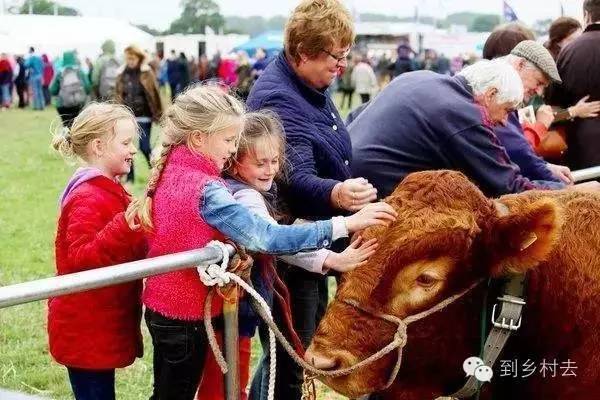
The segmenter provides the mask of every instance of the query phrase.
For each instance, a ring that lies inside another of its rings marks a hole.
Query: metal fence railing
[[[8,286],[0,287],[0,309],[20,304],[83,291],[141,279],[150,276],[186,268],[192,265],[200,265],[220,262],[222,258],[221,250],[211,246],[200,249],[152,258],[74,273],[47,278]],[[226,245],[231,256],[235,251],[232,245]]]
[[[572,171],[572,175],[575,182],[580,182],[588,180],[600,178],[600,166],[595,166],[597,167],[593,167],[574,171]]]

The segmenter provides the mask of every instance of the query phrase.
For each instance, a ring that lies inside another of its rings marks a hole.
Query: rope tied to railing
[[[218,344],[212,323],[211,313],[212,305],[212,300],[215,292],[232,283],[236,284],[243,288],[254,300],[268,317],[272,322],[272,316],[270,308],[266,302],[262,297],[248,282],[250,279],[250,268],[252,264],[252,259],[247,255],[243,249],[231,243],[237,250],[232,260],[233,267],[228,271],[229,256],[227,248],[224,243],[217,241],[211,241],[207,247],[213,246],[222,252],[222,261],[220,265],[214,264],[198,266],[198,270],[201,280],[206,286],[211,288],[206,298],[204,308],[204,323],[208,338],[209,344],[214,355],[216,361],[224,374],[228,372],[228,366]],[[269,346],[270,360],[269,373],[268,400],[274,400],[276,361],[276,343],[275,334],[269,329]],[[220,287],[217,289],[213,288],[216,286]]]
[[[205,286],[210,287],[217,285],[222,287],[230,283],[229,275],[223,273],[227,270],[229,262],[229,253],[225,244],[219,241],[213,240],[205,247],[212,247],[218,249],[222,254],[222,260],[220,265],[216,264],[210,264],[207,266],[199,266],[198,269],[199,275],[202,282]]]

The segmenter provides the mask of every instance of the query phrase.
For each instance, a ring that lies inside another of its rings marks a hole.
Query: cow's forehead
[[[456,171],[451,171],[444,170],[440,171],[426,171],[415,173],[408,175],[389,197],[385,200],[401,208],[408,204],[409,208],[414,208],[419,203],[421,203],[435,209],[467,209],[476,212],[482,207],[487,208],[491,203],[480,190],[461,173]]]
[[[453,264],[449,260],[459,261],[468,257],[473,241],[480,230],[472,219],[469,223],[454,221],[450,221],[445,225],[434,230],[420,229],[418,233],[414,230],[411,234],[398,238],[392,238],[389,232],[383,232],[378,238],[380,244],[379,251],[369,259],[368,263],[344,275],[344,281],[340,288],[339,295],[343,297],[349,297],[362,302],[378,301],[380,295],[386,291],[387,284],[395,280],[398,274],[404,269],[412,265],[417,264],[436,266],[439,260],[445,260],[444,265],[446,271],[443,276],[448,276],[448,270]]]

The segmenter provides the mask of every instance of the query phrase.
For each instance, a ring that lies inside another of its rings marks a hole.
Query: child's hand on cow
[[[341,253],[330,252],[323,265],[325,267],[332,270],[343,273],[351,271],[360,266],[365,264],[368,260],[375,252],[378,246],[376,238],[365,241],[359,236]]]
[[[337,184],[332,191],[331,198],[333,204],[340,209],[356,212],[366,206],[366,205],[377,199],[377,189],[364,178],[353,178]]]
[[[388,226],[397,219],[397,213],[389,204],[382,202],[377,202],[375,203],[371,203],[367,205],[359,211],[351,216],[345,217],[346,227],[349,232],[355,232],[366,228],[373,225],[379,225]]]

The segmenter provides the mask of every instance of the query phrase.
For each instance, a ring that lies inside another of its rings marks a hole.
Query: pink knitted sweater
[[[192,152],[184,145],[179,145],[173,149],[169,155],[153,198],[152,217],[154,228],[148,238],[149,251],[147,257],[153,257],[202,248],[211,240],[222,239],[222,235],[204,221],[200,213],[200,202],[204,187],[209,181],[219,180],[219,169],[209,158]],[[143,296],[143,303],[152,310],[170,318],[185,320],[202,320],[204,313],[204,302],[208,289],[201,283],[196,267],[147,278]],[[212,309],[212,316],[220,314],[222,310],[222,303],[219,296],[215,296]]]

